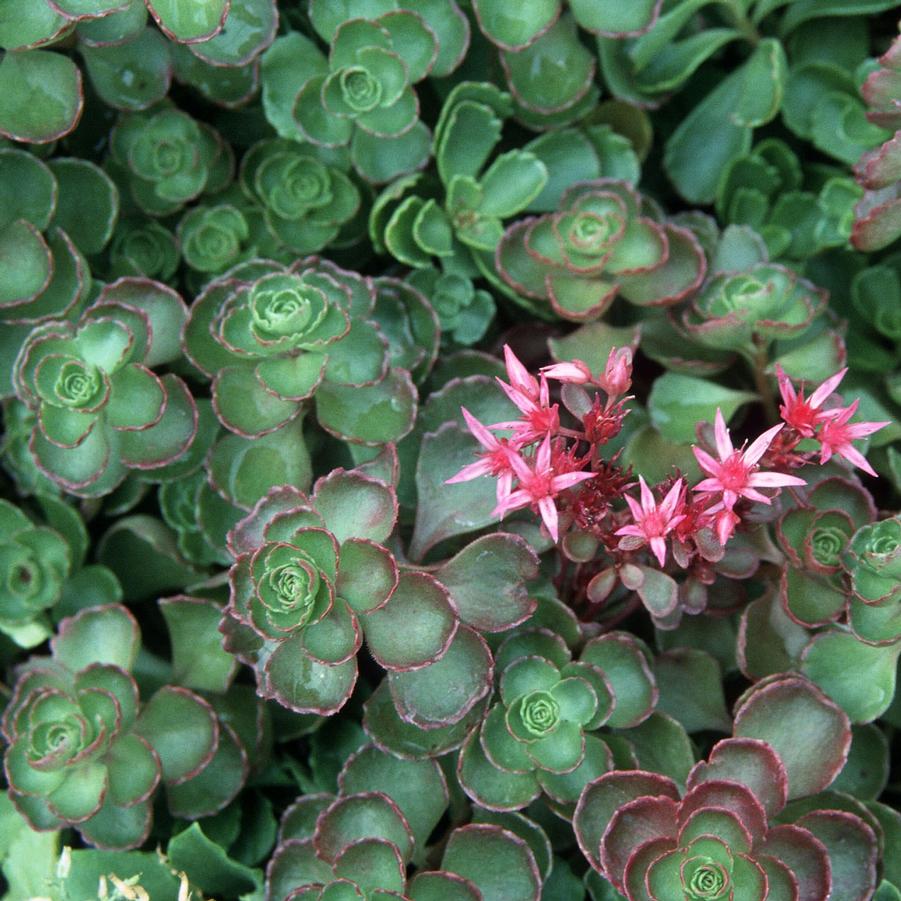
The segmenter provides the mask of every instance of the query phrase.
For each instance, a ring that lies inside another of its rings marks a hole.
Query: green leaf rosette
[[[22,675],[4,717],[3,734],[9,744],[4,761],[11,799],[35,829],[58,829],[65,825],[75,826],[87,840],[104,847],[125,848],[141,845],[150,830],[152,811],[151,799],[160,781],[160,758],[149,742],[134,730],[139,706],[138,689],[130,673],[140,640],[136,621],[124,607],[97,607],[64,621],[53,643],[54,659],[45,660]]]
[[[754,687],[740,700],[736,712],[736,736],[715,744],[707,760],[695,764],[688,776],[684,793],[673,781],[650,770],[616,771],[603,775],[585,788],[573,819],[579,845],[592,867],[630,901],[646,897],[700,899],[743,897],[762,901],[778,891],[788,896],[822,897],[841,884],[844,897],[862,901],[875,891],[878,838],[867,817],[839,805],[829,808],[827,799],[786,807],[786,801],[820,791],[833,780],[844,762],[851,733],[843,713],[799,676],[777,676]],[[789,712],[806,715],[824,737],[828,734],[837,744],[828,747],[813,738],[812,728],[800,733],[781,718]]]
[[[439,71],[446,74],[455,67],[468,42],[468,30],[461,12],[452,0],[431,0],[410,10],[392,2],[356,4],[350,19],[339,16],[325,3],[313,2],[310,12],[313,26],[330,48],[327,61],[312,45],[299,77],[291,113],[299,133],[307,141],[326,147],[350,146],[351,159],[360,176],[377,184],[423,166],[428,155],[429,131],[419,118],[419,100],[413,86],[434,71],[442,53],[441,39],[449,41]],[[264,67],[264,90],[269,74]]]
[[[806,505],[785,511],[776,525],[776,534],[786,559],[780,583],[780,596],[785,612],[797,622],[808,627],[824,625],[837,619],[844,613],[851,596],[841,564],[850,540],[857,530],[872,520],[874,513],[869,496],[863,489],[843,479],[831,478],[818,483],[808,495]]]
[[[127,276],[148,278],[169,283],[178,269],[180,258],[178,243],[173,233],[157,221],[150,219],[133,218],[121,222],[113,234],[109,247],[105,272],[111,280]]]
[[[855,533],[843,559],[843,564],[851,575],[853,591],[865,602],[874,603],[886,602],[901,598],[901,518],[896,516],[863,527]]]
[[[772,341],[803,336],[826,305],[826,293],[786,267],[770,263],[760,263],[741,272],[714,275],[682,312],[681,321],[686,333],[696,342],[714,349],[737,351],[747,356],[753,356],[760,345],[768,346]]]
[[[407,277],[407,281],[419,290],[429,301],[439,319],[442,338],[452,345],[467,347],[475,344],[484,337],[493,322],[496,312],[496,303],[489,292],[474,285],[473,280],[465,275],[453,272],[443,273],[434,268],[416,270]]]
[[[186,452],[197,431],[196,406],[184,382],[175,375],[157,376],[150,368],[175,359],[179,354],[179,337],[188,312],[179,295],[159,283],[138,279],[123,279],[106,287],[76,323],[51,322],[33,329],[19,354],[15,374],[16,394],[37,415],[30,446],[37,465],[66,491],[84,496],[100,496],[120,484],[130,469],[149,470],[165,467]]]
[[[896,516],[863,525],[853,534],[842,555],[841,567],[850,579],[852,595],[849,608],[849,623],[859,639],[875,644],[893,644],[901,635],[901,518]]]
[[[236,561],[230,573],[231,598],[220,628],[226,636],[226,647],[255,668],[259,693],[297,712],[332,715],[348,701],[357,679],[357,653],[364,637],[373,660],[388,671],[396,707],[403,718],[434,728],[459,722],[487,692],[492,668],[483,642],[469,629],[458,629],[459,621],[450,590],[438,578],[419,572],[399,573],[394,558],[384,545],[393,529],[397,513],[395,494],[386,484],[355,471],[338,471],[316,483],[311,497],[286,486],[271,492],[231,534],[228,542]]]
[[[487,82],[461,82],[452,90],[443,106],[435,132],[434,147],[440,186],[426,177],[412,176],[389,185],[375,202],[369,221],[373,239],[401,262],[420,269],[430,265],[434,256],[440,257],[445,268],[455,270],[473,269],[465,248],[492,253],[503,233],[502,221],[526,209],[543,190],[548,180],[548,168],[532,151],[516,149],[495,155],[505,120],[512,112],[511,97]]]
[[[243,192],[262,208],[266,227],[277,243],[297,254],[313,253],[335,243],[345,226],[353,220],[361,205],[360,191],[347,174],[350,164],[348,153],[342,149],[329,150],[313,144],[281,139],[267,139],[251,146],[241,162],[240,179]]]
[[[587,644],[576,662],[561,638],[527,624],[497,649],[496,660],[499,671],[499,701],[490,707],[479,729],[468,738],[459,755],[458,774],[462,787],[473,800],[489,810],[510,811],[521,809],[543,794],[553,809],[569,816],[582,788],[614,765],[613,749],[630,748],[625,753],[635,755],[626,732],[622,746],[595,731],[605,724],[618,729],[631,729],[650,719],[658,695],[641,643],[624,633],[612,632]]]
[[[214,206],[197,206],[188,211],[179,222],[177,237],[185,264],[195,271],[207,275],[217,274],[238,263],[247,252],[246,243],[250,235],[249,225],[240,210],[228,203]]]
[[[220,628],[226,637],[226,648],[255,668],[259,694],[300,713],[332,714],[348,701],[357,679],[357,653],[363,639],[358,615],[385,605],[399,584],[393,555],[372,539],[385,540],[393,527],[396,510],[392,492],[382,484],[356,476],[346,476],[344,491],[356,483],[371,493],[376,519],[357,536],[348,535],[346,529],[357,530],[345,511],[338,510],[339,521],[316,510],[316,499],[286,486],[269,493],[229,536],[229,545],[236,561],[229,574],[231,594]],[[328,505],[329,487],[321,493]],[[337,536],[327,526],[339,526]]]
[[[230,271],[208,285],[193,305],[185,335],[186,353],[195,365],[212,379],[212,396],[217,415],[225,427],[242,437],[268,435],[298,417],[314,393],[319,422],[330,432],[353,441],[376,444],[398,439],[410,429],[415,409],[415,391],[405,370],[389,368],[388,346],[375,322],[370,319],[375,303],[375,289],[370,280],[315,257],[297,260],[288,270],[275,262],[253,261]],[[385,412],[379,417],[367,416],[376,404]]]
[[[88,542],[87,533],[77,511],[54,497],[40,496],[39,501],[48,523],[35,524],[24,511],[5,500],[0,500],[0,555],[5,578],[0,594],[0,630],[20,646],[28,648],[38,645],[52,634],[51,622],[82,605],[82,595],[88,595],[93,603],[120,601],[121,589],[112,572],[102,565],[84,565]]]
[[[142,211],[151,216],[164,217],[180,211],[185,204],[204,193],[225,187],[231,177],[234,162],[230,147],[212,127],[196,121],[189,115],[171,106],[164,106],[151,110],[124,115],[111,133],[109,171]]]
[[[509,227],[498,245],[495,257],[499,278],[491,272],[493,261],[479,259],[481,271],[506,294],[539,315],[582,321],[600,317],[618,295],[639,306],[667,306],[676,303],[698,289],[706,272],[705,256],[696,238],[688,229],[668,223],[661,223],[642,214],[642,198],[630,184],[604,178],[571,186],[563,195],[558,212],[522,220]]]

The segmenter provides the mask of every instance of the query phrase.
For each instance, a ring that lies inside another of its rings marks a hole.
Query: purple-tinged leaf
[[[710,752],[706,761],[699,762],[689,775],[687,783],[688,791],[706,781],[733,781],[747,786],[764,807],[769,817],[775,817],[785,805],[787,798],[787,776],[781,760],[774,750],[765,742],[754,739],[742,739],[732,738],[718,742]]]
[[[867,901],[872,898],[877,884],[878,841],[874,830],[860,818],[848,812],[836,810],[819,810],[808,814],[796,821],[795,825],[808,830],[824,845],[829,856],[831,875],[831,892],[830,897],[850,901]]]
[[[362,616],[361,621],[370,651],[379,665],[392,670],[413,670],[433,664],[444,655],[453,640],[459,622],[447,591],[434,577],[422,572],[405,572],[400,577],[397,588],[385,606]]]
[[[574,815],[573,824],[579,847],[591,865],[600,872],[603,872],[600,857],[601,840],[617,810],[625,804],[640,798],[666,798],[672,801],[679,801],[679,792],[672,780],[657,773],[636,770],[632,771],[615,771],[605,774],[587,785],[580,798]]]
[[[637,639],[625,632],[612,632],[588,641],[579,659],[600,669],[610,684],[613,693],[614,707],[607,724],[614,728],[628,728],[636,725],[648,717],[656,706],[659,695],[657,685],[642,647]]]
[[[479,633],[465,625],[461,625],[443,656],[434,664],[412,671],[397,671],[389,673],[388,682],[398,715],[405,721],[423,729],[448,726],[459,722],[492,690],[493,664],[489,648]]]
[[[538,558],[529,545],[520,537],[503,533],[496,533],[475,540],[439,569],[434,575],[448,590],[462,621],[482,632],[502,632],[522,623],[534,613],[537,603],[529,594],[526,583],[538,575]]]
[[[480,892],[484,901],[538,901],[541,894],[542,879],[534,856],[526,841],[508,830],[489,824],[470,824],[454,830],[451,834],[442,858],[442,868],[469,880]]]
[[[167,784],[177,785],[195,777],[207,767],[215,754],[220,741],[218,720],[210,704],[194,692],[175,686],[164,686],[145,705],[137,722],[136,731],[145,738],[159,755],[163,777]]]
[[[792,799],[822,791],[833,781],[845,764],[851,741],[850,723],[845,712],[802,676],[786,674],[772,677],[757,684],[742,696],[736,704],[734,732],[736,737],[756,738],[767,742],[781,758],[788,778],[788,798]]]
[[[408,861],[413,850],[414,838],[407,821],[397,804],[386,795],[379,792],[369,791],[338,798],[319,816],[313,841],[316,851],[323,860],[333,862],[352,844],[362,839],[377,838],[393,844],[399,851],[403,860]]]
[[[417,848],[422,849],[447,808],[449,797],[444,772],[435,760],[404,760],[368,744],[349,758],[338,777],[339,790],[343,796],[365,791],[378,791],[391,798],[404,816],[412,832]]]
[[[136,619],[128,609],[118,604],[86,609],[71,617],[65,619],[59,624],[56,635],[50,643],[54,659],[76,672],[97,663],[108,664],[129,671],[134,665],[140,645],[140,631]]]
[[[249,768],[246,751],[229,725],[220,723],[218,740],[215,753],[207,765],[195,776],[178,784],[166,786],[169,810],[175,816],[187,819],[211,816],[219,812],[235,798],[245,783]]]
[[[378,609],[387,603],[397,586],[399,579],[397,565],[390,551],[374,542],[363,539],[350,538],[343,543],[340,550],[340,565],[336,589],[337,594],[358,614],[364,614]]]
[[[330,715],[337,712],[349,699],[357,680],[358,673],[357,662],[355,656],[339,664],[324,664],[310,657],[303,648],[303,631],[280,643],[264,665],[265,684],[261,686],[261,695],[275,699],[280,704],[297,713],[311,713],[321,715]]]
[[[311,502],[324,521],[326,528],[334,534],[339,543],[352,539],[361,539],[379,543],[386,542],[393,530],[397,517],[397,501],[393,489],[377,479],[356,472],[337,469],[317,481],[314,487]]]

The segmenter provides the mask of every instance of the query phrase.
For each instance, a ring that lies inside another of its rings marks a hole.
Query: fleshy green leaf
[[[53,141],[72,131],[78,123],[83,109],[82,77],[74,62],[62,54],[36,50],[23,52],[7,51],[0,63],[0,134],[18,141],[41,144]]]

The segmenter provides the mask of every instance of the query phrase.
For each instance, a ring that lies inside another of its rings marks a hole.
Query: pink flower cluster
[[[888,422],[850,423],[859,401],[846,406],[825,406],[847,371],[836,372],[806,399],[777,365],[777,376],[783,402],[780,412],[783,422],[770,428],[746,446],[736,449],[720,409],[716,412],[711,451],[695,445],[692,449],[705,478],[691,487],[681,475],[651,488],[639,475],[639,500],[621,490],[635,485],[631,472],[600,456],[599,448],[621,430],[632,372],[631,348],[611,349],[603,374],[596,375],[580,360],[545,367],[536,379],[506,345],[504,349],[508,382],[498,379],[501,388],[521,413],[518,419],[485,426],[463,408],[466,422],[483,449],[478,459],[447,481],[454,484],[488,474],[497,480],[497,516],[528,507],[537,512],[554,543],[573,524],[594,534],[615,557],[647,547],[663,569],[670,541],[675,562],[684,569],[696,555],[695,551],[713,535],[722,547],[731,538],[752,503],[771,505],[772,497],[763,491],[806,485],[805,480],[786,471],[811,462],[815,454],[796,452],[804,438],[818,441],[820,464],[837,455],[870,474],[876,475],[852,441],[876,432]],[[551,403],[550,380],[604,392],[603,402],[597,391],[578,429],[561,426],[559,403]],[[624,496],[627,509],[621,509],[613,502]]]

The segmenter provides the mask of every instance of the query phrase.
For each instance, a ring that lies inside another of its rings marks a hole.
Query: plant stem
[[[756,390],[759,395],[769,421],[774,422],[779,420],[775,397],[770,381],[765,371],[768,360],[767,350],[765,344],[758,344],[756,353],[751,364],[752,371]]]

